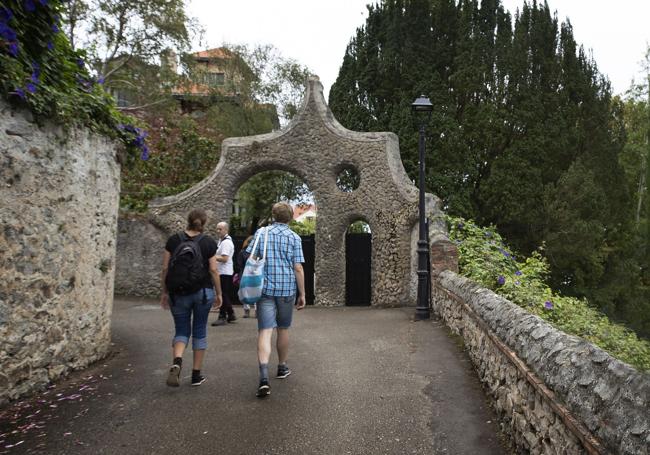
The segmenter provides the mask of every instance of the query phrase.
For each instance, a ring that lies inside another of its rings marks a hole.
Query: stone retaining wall
[[[70,370],[84,367],[106,355],[110,344],[110,316],[112,310],[117,217],[119,197],[119,166],[116,160],[115,144],[97,136],[81,131],[64,132],[51,125],[36,125],[28,112],[16,112],[0,101],[0,340],[0,404],[40,388]]]
[[[117,258],[115,278],[115,294],[118,295],[156,298],[160,296],[161,286],[162,255],[167,236],[162,230],[157,228],[143,216],[131,215],[122,215],[118,221],[117,248]],[[208,224],[216,224],[215,220],[208,220]]]
[[[505,432],[509,433],[519,453],[554,454],[609,453],[631,455],[648,455],[650,451],[650,377],[617,360],[588,342],[555,329],[546,322],[473,282],[450,271],[445,271],[434,277],[432,301],[434,310],[454,332],[462,336],[470,356],[486,389],[493,399]]]

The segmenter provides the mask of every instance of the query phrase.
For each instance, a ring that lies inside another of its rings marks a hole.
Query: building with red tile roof
[[[317,215],[317,208],[315,204],[299,204],[293,207],[293,218],[295,221],[302,222],[308,219],[315,219]]]

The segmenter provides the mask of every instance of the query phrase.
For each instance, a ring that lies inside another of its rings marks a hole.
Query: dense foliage
[[[483,228],[470,221],[460,218],[448,217],[450,239],[458,245],[459,253],[459,266],[461,274],[494,291],[512,302],[541,317],[556,327],[568,333],[579,336],[609,352],[613,356],[633,366],[641,371],[650,371],[650,342],[638,338],[635,333],[621,325],[613,322],[583,299],[563,296],[551,290],[547,283],[549,272],[549,264],[537,250],[529,257],[517,258],[504,243],[502,238],[494,228]]]
[[[122,140],[129,150],[141,154],[143,159],[147,158],[148,150],[145,140],[146,133],[132,124],[135,120],[118,112],[112,98],[104,91],[101,78],[93,77],[86,65],[84,52],[73,50],[67,38],[61,31],[61,14],[63,2],[52,0],[6,0],[0,7],[0,93],[11,103],[28,107],[40,119],[48,118],[67,126],[74,125],[83,125],[101,134]]]
[[[177,193],[188,188],[210,174],[218,163],[221,143],[224,138],[246,136],[267,133],[278,127],[278,108],[289,120],[293,115],[304,90],[308,70],[294,61],[283,57],[271,46],[259,46],[252,49],[232,45],[223,52],[228,57],[219,60],[218,65],[226,74],[226,85],[210,88],[210,96],[183,95],[183,100],[192,103],[194,112],[182,112],[179,103],[169,95],[169,91],[163,84],[158,95],[160,101],[137,110],[133,113],[151,126],[150,132],[151,158],[147,164],[138,164],[122,174],[122,209],[144,211],[150,199]],[[278,200],[269,201],[269,194],[275,198],[280,194],[289,197],[303,193],[303,182],[296,178],[284,178],[277,172],[265,176],[263,184],[244,184],[237,199],[244,215],[231,219],[233,226],[248,225],[266,217],[272,203]],[[184,83],[191,83],[197,75],[189,56],[184,56],[186,72],[174,79],[181,92]],[[137,66],[122,67],[121,72],[135,77]],[[255,176],[253,182],[260,182],[260,176]]]
[[[311,72],[308,68],[291,58],[284,57],[277,48],[270,44],[263,45],[249,46],[238,44],[227,44],[226,47],[239,57],[238,59],[231,59],[227,62],[226,70],[238,75],[239,84],[237,88],[241,95],[259,104],[266,104],[275,106],[282,125],[288,123],[295,115],[300,106],[305,89],[305,83]]]
[[[430,133],[426,170],[426,189],[442,197],[448,213],[478,220],[482,225],[494,224],[516,250],[528,255],[544,244],[550,269],[549,282],[568,296],[584,297],[614,318],[622,319],[640,333],[650,337],[650,295],[647,278],[648,262],[639,251],[647,250],[648,238],[634,234],[634,201],[620,159],[626,135],[623,109],[612,100],[609,82],[599,72],[596,64],[575,41],[570,22],[560,23],[544,2],[526,2],[514,17],[496,0],[384,0],[368,7],[368,19],[348,44],[337,80],[330,91],[329,104],[336,118],[349,129],[364,131],[393,131],[399,135],[403,163],[410,177],[417,177],[417,133],[409,106],[420,93],[430,97],[435,109],[427,129]]]
[[[304,236],[314,235],[316,230],[316,219],[308,219],[303,222],[295,221],[297,220],[292,220],[289,224],[290,229],[295,232],[299,235]]]
[[[148,106],[163,102],[169,97],[171,88],[176,84],[178,77],[173,66],[164,65],[187,50],[193,37],[201,34],[202,30],[194,19],[187,16],[183,0],[70,0],[65,3],[63,14],[66,23],[63,29],[74,48],[85,49],[88,64],[96,74],[102,75],[105,86],[113,94],[127,94],[131,104],[127,109],[131,110],[136,106]]]
[[[122,171],[122,183],[120,205],[122,209],[144,213],[151,199],[177,194],[187,189],[204,178],[217,163],[219,154],[219,146],[217,141],[201,134],[195,122],[190,117],[182,118],[157,116],[153,118],[141,115],[149,122],[149,141],[152,151],[148,162],[137,162]]]
[[[241,218],[238,223],[247,228],[251,233],[261,223],[271,220],[271,209],[273,204],[279,201],[292,201],[296,203],[305,202],[310,198],[311,192],[304,182],[293,174],[283,171],[265,171],[253,176],[239,188],[236,199],[242,210]],[[309,235],[311,229],[316,227],[310,224],[294,223],[295,231],[302,235]]]

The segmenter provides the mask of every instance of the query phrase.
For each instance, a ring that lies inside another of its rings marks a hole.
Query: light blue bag
[[[246,262],[244,269],[241,275],[238,294],[240,302],[244,304],[255,304],[261,298],[264,281],[264,270],[268,237],[268,227],[264,229],[264,249],[261,257],[256,257],[255,254],[262,233],[257,235],[250,255]]]

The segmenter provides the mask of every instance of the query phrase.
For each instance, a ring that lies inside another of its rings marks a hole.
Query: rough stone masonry
[[[434,310],[452,331],[460,335],[483,383],[492,399],[503,428],[513,441],[518,453],[535,454],[599,454],[650,455],[650,377],[619,361],[591,343],[556,329],[538,317],[471,281],[451,271],[444,271],[436,275],[432,301]]]
[[[148,217],[159,229],[168,234],[184,228],[186,214],[193,208],[205,208],[211,220],[230,220],[233,201],[240,186],[257,173],[270,170],[288,171],[303,179],[313,193],[318,209],[318,221],[316,225],[316,305],[336,306],[345,304],[345,234],[351,223],[360,220],[369,223],[372,234],[371,272],[372,289],[371,302],[372,306],[402,306],[415,304],[416,275],[415,244],[417,237],[418,191],[408,178],[401,161],[397,135],[390,133],[366,133],[347,130],[337,122],[324,99],[322,86],[316,76],[309,79],[302,109],[287,127],[279,131],[263,135],[226,139],[223,143],[221,158],[214,172],[201,182],[183,193],[150,203]],[[360,176],[359,187],[348,193],[337,188],[337,177],[343,170],[351,170]],[[427,193],[427,209],[429,217],[440,217],[441,200]],[[124,292],[141,287],[132,280],[127,284],[118,283],[117,288]],[[126,231],[136,230],[152,232],[149,227],[137,227],[137,223],[130,222],[123,225]],[[207,229],[215,229],[214,221]]]
[[[47,123],[39,126],[28,111],[17,111],[0,101],[0,366],[0,404],[41,387],[70,370],[81,368],[106,355],[110,342],[110,320],[113,298],[116,229],[119,197],[119,165],[116,161],[116,145],[98,136],[79,130],[66,131]]]

